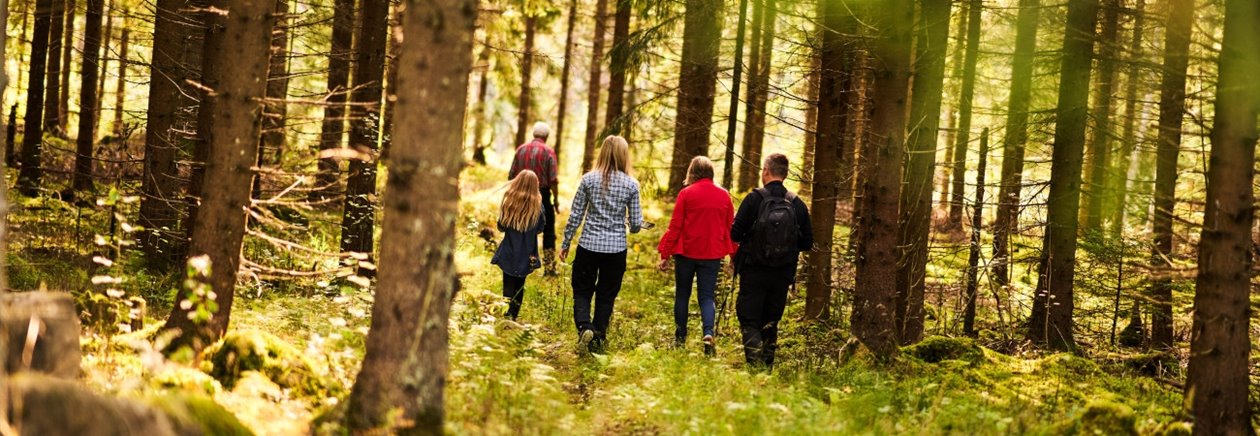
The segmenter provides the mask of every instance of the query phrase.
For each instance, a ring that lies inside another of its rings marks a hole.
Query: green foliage
[[[149,404],[165,412],[172,420],[179,434],[192,434],[245,436],[255,434],[239,421],[236,416],[229,412],[209,397],[203,395],[171,392],[154,396],[148,399]]]
[[[1087,404],[1081,412],[1072,418],[1059,424],[1058,433],[1068,435],[1138,435],[1135,426],[1136,418],[1132,409],[1125,405],[1107,401],[1094,401]]]
[[[238,331],[231,331],[219,342],[203,350],[203,355],[208,357],[202,362],[202,370],[213,377],[229,389],[233,388],[245,371],[257,371],[273,381],[279,386],[290,389],[298,395],[320,399],[337,394],[315,370],[313,365],[300,351],[274,335],[259,331]]]

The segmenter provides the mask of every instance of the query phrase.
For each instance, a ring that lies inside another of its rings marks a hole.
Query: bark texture
[[[595,158],[595,153],[599,130],[599,105],[602,88],[601,84],[602,76],[602,60],[604,53],[604,42],[607,31],[607,6],[608,0],[596,0],[594,31],[592,38],[592,52],[588,84],[587,119],[584,141],[584,150],[581,170],[582,174],[589,171]]]
[[[41,160],[43,127],[44,91],[46,66],[49,50],[49,39],[51,22],[52,0],[36,0],[28,76],[28,81],[23,143],[21,149],[21,167],[17,187],[21,194],[30,197],[37,195],[42,175]]]
[[[1020,0],[1016,26],[1016,37],[1011,76],[1005,132],[1003,139],[1003,157],[997,203],[998,207],[993,230],[993,279],[998,286],[1009,286],[1012,257],[1010,246],[1011,236],[1017,232],[1022,190],[1025,148],[1028,136],[1028,122],[1034,59],[1036,54],[1036,38],[1040,7],[1039,0]]]
[[[99,64],[101,45],[102,18],[105,0],[87,0],[84,33],[85,33],[81,74],[80,109],[72,190],[89,195],[93,189],[93,178],[92,180],[94,137],[98,116],[94,109],[97,107]]]
[[[376,206],[376,178],[378,167],[378,149],[380,134],[381,103],[383,92],[384,65],[386,56],[387,22],[389,7],[388,0],[360,0],[361,15],[355,51],[355,66],[352,78],[350,147],[355,154],[355,158],[350,159],[342,220],[341,251],[365,254],[370,257],[373,253]]]
[[[674,196],[681,190],[690,160],[696,155],[707,155],[713,110],[718,69],[718,60],[720,45],[722,2],[717,0],[686,0],[685,5],[682,62],[679,80],[679,94],[675,120],[674,145],[668,185],[669,195]]]

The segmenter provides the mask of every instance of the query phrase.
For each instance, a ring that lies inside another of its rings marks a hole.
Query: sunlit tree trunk
[[[629,30],[632,10],[634,2],[630,0],[616,0],[612,46],[610,53],[608,97],[605,118],[605,133],[623,135],[627,133],[629,129],[623,116],[625,109],[624,101],[628,63],[631,48],[629,44]]]
[[[957,130],[958,118],[957,102],[953,101],[944,108],[945,123],[944,136],[944,154],[940,169],[940,193],[938,206],[946,211],[951,203],[951,171],[953,167],[954,157],[954,147]],[[967,32],[963,31],[968,28],[968,13],[970,1],[960,1],[956,20],[953,27],[958,30],[954,39],[954,47],[950,62],[950,72],[948,76],[946,95],[957,96],[959,83],[963,73],[964,58]]]
[[[81,88],[78,134],[76,141],[76,153],[72,191],[79,195],[92,193],[93,185],[92,181],[94,137],[98,115],[93,109],[97,107],[98,92],[97,88],[101,45],[102,18],[105,0],[87,0],[84,33],[84,41],[81,74]]]
[[[904,154],[909,82],[911,71],[911,40],[914,12],[913,4],[909,2],[888,2],[875,8],[871,22],[880,32],[873,42],[873,77],[874,81],[870,127],[870,153],[864,156],[862,163],[867,176],[862,179],[862,212],[858,222],[858,237],[863,239],[856,254],[856,279],[851,323],[854,335],[880,359],[888,359],[897,352],[897,333],[894,319],[897,269],[898,207],[901,188],[902,160]]]
[[[1168,275],[1172,266],[1170,262],[1173,248],[1173,217],[1176,200],[1176,186],[1178,175],[1178,162],[1186,100],[1185,88],[1192,28],[1195,13],[1193,0],[1173,0],[1171,4],[1166,32],[1159,107],[1160,111],[1156,163],[1156,178],[1154,188],[1154,215],[1152,225],[1153,239],[1151,263],[1154,272],[1151,287],[1151,346],[1158,348],[1170,348],[1174,345],[1172,301],[1172,280]]]
[[[289,29],[289,0],[274,0],[276,4],[276,13],[278,20],[272,32],[265,102],[263,107],[262,126],[256,165],[261,170],[254,177],[251,196],[255,199],[261,199],[263,194],[262,190],[263,180],[269,167],[278,167],[283,153],[286,136],[286,127],[287,109],[285,101],[287,97],[289,81],[288,61]]]
[[[1128,196],[1128,171],[1134,161],[1138,141],[1137,132],[1138,114],[1146,104],[1138,99],[1138,85],[1143,81],[1142,64],[1144,57],[1143,37],[1145,22],[1145,0],[1136,0],[1133,13],[1134,21],[1129,52],[1129,67],[1126,73],[1125,108],[1125,116],[1118,156],[1111,165],[1107,188],[1114,204],[1111,211],[1110,234],[1113,239],[1123,237]]]
[[[21,168],[17,186],[22,195],[30,197],[37,195],[42,175],[41,161],[46,63],[48,59],[52,4],[52,0],[36,0],[35,11],[29,64],[26,109],[24,120],[24,135],[21,150]]]
[[[1121,5],[1119,0],[1105,0],[1102,7],[1103,13],[1098,50],[1098,70],[1092,110],[1093,128],[1087,146],[1084,180],[1088,180],[1083,198],[1084,206],[1081,210],[1082,231],[1087,232],[1101,231],[1104,206],[1112,196],[1106,190],[1113,132],[1111,118],[1113,95],[1117,72],[1116,58],[1119,52],[1119,18]]]
[[[376,177],[378,166],[378,147],[380,128],[381,102],[383,91],[384,65],[386,56],[387,20],[389,5],[388,0],[360,0],[360,17],[350,98],[351,104],[350,135],[349,144],[355,156],[349,160],[349,171],[344,202],[340,247],[343,252],[359,253],[370,257],[373,253],[375,220]]]
[[[682,187],[690,161],[695,155],[707,155],[717,79],[721,29],[722,2],[715,0],[686,0],[685,5],[682,60],[679,82],[679,93],[675,126],[674,144],[668,189],[671,195],[675,195]]]
[[[537,20],[535,16],[529,15],[524,18],[524,47],[520,66],[521,80],[518,97],[517,110],[518,115],[516,132],[513,145],[519,145],[525,143],[530,128],[531,104],[531,88],[536,85],[532,81],[533,59]]]
[[[44,126],[49,132],[58,136],[62,136],[66,133],[61,129],[60,110],[59,106],[61,87],[62,52],[64,45],[65,15],[66,0],[52,0],[51,23],[48,44],[46,81],[44,102]]]
[[[492,70],[491,65],[489,41],[488,36],[481,41],[482,47],[474,68],[481,71],[478,82],[477,102],[472,111],[474,116],[473,125],[473,148],[472,159],[476,164],[486,165],[485,149],[489,147],[489,143],[484,138],[484,133],[488,130],[493,130],[492,124],[489,120],[490,114],[488,95],[490,79],[489,75]]]
[[[962,220],[965,198],[965,183],[967,152],[971,139],[971,128],[973,112],[976,76],[976,67],[979,51],[979,43],[983,5],[981,0],[970,0],[967,9],[968,15],[966,41],[959,98],[958,123],[953,145],[952,176],[952,194],[946,228],[959,231],[962,227]]]
[[[1208,167],[1206,205],[1200,242],[1186,394],[1193,417],[1195,434],[1254,435],[1249,400],[1250,317],[1253,264],[1251,231],[1255,210],[1253,181],[1257,140],[1257,115],[1260,110],[1260,85],[1253,76],[1260,68],[1260,34],[1255,26],[1260,22],[1260,3],[1253,0],[1226,0],[1224,30],[1220,56],[1211,150]]]
[[[821,71],[819,49],[812,49],[810,67],[806,84],[807,88],[806,93],[807,97],[804,118],[805,134],[801,169],[802,177],[799,194],[803,197],[812,199],[813,193],[812,189],[816,155],[816,146],[820,89],[820,79]]]
[[[125,121],[127,94],[127,82],[129,61],[130,30],[128,27],[125,15],[121,21],[121,32],[119,43],[118,54],[119,58],[116,79],[117,77],[116,86],[113,131],[114,136],[121,138],[124,134],[126,129]]]
[[[189,248],[190,257],[207,256],[211,270],[191,280],[209,285],[213,295],[207,293],[199,298],[216,303],[211,318],[203,324],[190,318],[199,305],[175,304],[164,328],[178,331],[179,335],[168,350],[174,351],[186,345],[198,350],[218,339],[226,330],[229,323],[246,221],[246,211],[250,204],[250,187],[261,128],[262,100],[266,93],[266,80],[259,80],[268,76],[270,43],[275,16],[276,0],[213,0],[209,6],[226,14],[208,14],[202,59],[202,82],[205,87],[200,95],[198,134],[206,156],[199,207]],[[182,287],[174,301],[191,301],[194,288]]]
[[[589,170],[595,157],[596,144],[599,140],[597,136],[599,132],[599,107],[601,90],[602,70],[602,62],[607,23],[607,6],[608,0],[596,0],[594,31],[592,38],[592,52],[588,84],[587,119],[584,141],[584,150],[581,170],[584,174]]]
[[[769,94],[769,82],[773,57],[778,4],[773,0],[759,0],[754,3],[760,6],[762,18],[759,23],[754,13],[754,28],[752,32],[752,49],[750,58],[753,66],[749,76],[749,86],[746,102],[746,113],[747,121],[745,126],[738,186],[741,193],[756,188],[759,181],[759,169],[766,126],[766,111]],[[807,127],[812,124],[806,120]]]
[[[402,48],[398,73],[397,141],[388,158],[390,170],[385,195],[380,274],[363,366],[352,390],[347,414],[350,429],[358,434],[377,429],[382,433],[442,434],[444,430],[444,388],[447,382],[448,354],[448,315],[458,283],[454,259],[459,196],[458,177],[462,160],[462,129],[472,57],[473,25],[477,9],[477,0],[436,0],[431,2],[407,1],[402,27],[407,39]]]
[[[563,143],[565,122],[567,115],[574,40],[574,30],[578,11],[577,6],[577,0],[570,0],[566,28],[564,56],[561,75],[561,81],[556,123],[556,129],[554,133],[554,150],[557,156],[557,162],[561,159],[561,148]]]
[[[982,231],[984,203],[985,175],[989,145],[989,129],[985,128],[980,139],[974,201],[972,213],[971,233],[969,257],[964,296],[965,300],[963,327],[964,334],[971,337],[975,337],[977,333],[975,326],[976,311],[979,282]]]
[[[57,105],[58,113],[58,130],[62,132],[68,132],[69,97],[71,92],[70,79],[72,56],[74,51],[75,23],[77,8],[75,0],[65,0],[65,22],[63,32],[63,40],[60,65],[62,64],[60,82],[62,87]]]
[[[920,0],[920,22],[916,29],[916,55],[909,123],[908,151],[904,178],[906,185],[900,199],[901,230],[899,237],[899,255],[897,281],[896,323],[901,344],[917,342],[921,338],[923,330],[923,308],[932,206],[933,182],[945,70],[945,48],[948,42],[950,11],[950,0]]]
[[[1005,132],[1002,145],[1003,155],[997,213],[993,228],[993,279],[998,286],[1005,286],[1010,284],[1010,266],[1012,262],[1010,244],[1011,236],[1017,231],[1023,179],[1025,148],[1028,136],[1028,120],[1036,42],[1037,26],[1040,8],[1039,0],[1020,0],[1016,24],[1015,48],[1013,56]]]
[[[344,134],[346,130],[346,105],[347,95],[351,92],[348,88],[350,71],[350,63],[353,56],[352,45],[355,16],[355,0],[335,0],[334,5],[330,47],[328,54],[327,98],[325,103],[319,145],[320,153],[328,153],[342,146]],[[316,181],[316,188],[313,192],[313,200],[326,201],[335,197],[340,187],[339,177],[340,167],[337,158],[321,156],[318,162],[318,171]]]
[[[820,25],[818,31],[821,36],[818,106],[818,121],[815,130],[815,143],[810,204],[812,230],[815,242],[815,250],[806,253],[807,272],[806,285],[807,292],[805,318],[810,319],[824,319],[830,317],[829,305],[832,293],[832,251],[837,201],[840,182],[840,157],[844,152],[846,130],[849,126],[848,119],[851,94],[844,91],[851,88],[852,66],[845,63],[852,60],[849,51],[852,40],[848,35],[857,27],[852,13],[836,2],[823,0],[819,2]]]
[[[1052,159],[1047,221],[1039,270],[1039,278],[1034,296],[1027,338],[1032,342],[1058,350],[1068,350],[1076,347],[1073,334],[1074,280],[1082,165],[1083,158],[1091,64],[1097,20],[1098,0],[1069,0],[1061,69]]]

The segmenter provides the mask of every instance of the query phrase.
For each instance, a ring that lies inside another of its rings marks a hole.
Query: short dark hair
[[[766,157],[763,164],[763,168],[768,171],[771,176],[784,179],[788,176],[789,168],[789,159],[783,154],[777,152]]]

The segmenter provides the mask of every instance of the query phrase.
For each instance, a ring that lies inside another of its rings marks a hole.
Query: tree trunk
[[[77,7],[75,0],[65,0],[65,22],[63,30],[63,42],[61,56],[61,70],[60,83],[62,88],[59,94],[59,99],[57,103],[58,115],[58,130],[62,132],[68,132],[69,97],[71,90],[70,83],[71,61],[74,50],[74,32]]]
[[[205,6],[201,1],[179,0],[159,0],[153,36],[154,46],[149,87],[142,187],[139,221],[144,230],[139,239],[139,245],[150,265],[161,272],[181,262],[184,255],[187,233],[192,227],[195,201],[184,198],[185,182],[177,163],[187,158],[197,142],[189,133],[197,131],[198,101],[192,97],[196,91],[185,84],[200,81],[204,32],[203,15],[194,11]],[[185,227],[180,231],[183,205],[189,205]],[[200,194],[189,185],[189,196],[196,197]],[[200,163],[194,163],[193,168],[199,171]],[[117,93],[126,92],[120,88]]]
[[[951,203],[951,171],[954,161],[954,145],[957,132],[958,116],[958,107],[950,106],[945,110],[946,126],[944,133],[945,154],[941,166],[939,207],[946,211]],[[962,68],[964,64],[965,44],[967,33],[962,31],[968,28],[968,13],[970,1],[960,1],[958,12],[954,28],[959,30],[954,42],[954,48],[950,62],[950,73],[947,77],[954,80],[947,82],[948,89],[945,94],[956,96],[958,92],[958,81],[963,75]]]
[[[493,129],[489,120],[490,114],[488,103],[489,74],[492,69],[490,65],[490,50],[488,36],[481,42],[482,48],[474,68],[481,71],[478,83],[477,103],[473,110],[474,115],[473,152],[472,158],[475,163],[482,165],[486,165],[485,149],[490,146],[482,134],[488,129]]]
[[[1039,270],[1039,278],[1034,297],[1028,335],[1029,341],[1058,350],[1074,349],[1073,323],[1075,259],[1083,152],[1088,112],[1087,108],[1091,61],[1097,20],[1098,0],[1069,0],[1063,52],[1053,147],[1047,221]]]
[[[977,171],[975,193],[972,216],[972,229],[968,268],[966,275],[965,303],[963,327],[964,335],[971,337],[976,337],[977,333],[975,326],[978,284],[979,266],[981,252],[981,240],[982,234],[985,180],[985,175],[988,151],[989,129],[985,127],[980,140],[979,160]]]
[[[1114,203],[1111,213],[1110,234],[1113,239],[1122,238],[1125,227],[1128,187],[1128,169],[1132,166],[1138,141],[1136,131],[1138,119],[1137,115],[1145,103],[1138,100],[1138,85],[1142,82],[1143,42],[1145,15],[1145,0],[1136,0],[1133,14],[1134,20],[1129,59],[1125,96],[1125,116],[1118,158],[1109,169],[1108,190]]]
[[[1024,163],[1025,147],[1028,136],[1028,122],[1034,59],[1036,52],[1036,38],[1040,7],[1039,0],[1020,0],[1016,26],[1015,47],[1012,65],[1005,134],[1003,138],[1003,157],[997,214],[993,230],[993,277],[996,285],[1003,287],[1010,284],[1009,266],[1012,262],[1010,243],[1011,236],[1018,230]]]
[[[283,153],[286,136],[286,125],[287,111],[286,102],[289,82],[288,59],[289,5],[288,0],[273,0],[276,4],[275,9],[278,18],[270,38],[269,63],[265,100],[262,117],[262,131],[258,145],[259,149],[256,160],[256,167],[260,170],[253,179],[251,198],[261,199],[263,195],[262,189],[263,179],[267,172],[266,166],[278,167]]]
[[[1253,187],[1258,115],[1260,111],[1260,86],[1253,77],[1260,65],[1260,34],[1255,27],[1260,21],[1260,4],[1252,0],[1227,0],[1225,4],[1224,31],[1219,62],[1218,92],[1215,103],[1215,119],[1211,136],[1212,145],[1207,177],[1207,191],[1194,300],[1194,311],[1186,389],[1196,433],[1241,435],[1254,433],[1249,408],[1250,294],[1253,263],[1251,233],[1255,208]]]
[[[815,182],[813,176],[815,166],[820,88],[820,78],[821,70],[819,49],[811,49],[811,64],[807,79],[807,98],[805,110],[805,119],[804,124],[805,128],[802,167],[801,171],[803,180],[800,185],[799,195],[804,198],[812,199],[813,195],[812,186]],[[752,186],[760,182],[755,180],[747,186]],[[754,162],[760,166],[760,162]]]
[[[720,43],[722,2],[717,0],[686,0],[682,55],[674,143],[668,189],[671,197],[681,190],[690,160],[696,155],[707,155],[717,79]]]
[[[871,22],[880,30],[873,47],[874,79],[870,153],[862,158],[866,177],[862,179],[862,212],[858,224],[861,243],[857,252],[855,294],[851,324],[855,336],[880,359],[887,360],[897,352],[897,333],[894,320],[897,270],[898,205],[901,187],[902,161],[905,142],[908,88],[911,71],[911,37],[914,14],[913,4],[908,2],[891,2],[878,7]]]
[[[1173,221],[1176,199],[1175,194],[1178,175],[1178,160],[1186,100],[1185,89],[1192,29],[1195,14],[1193,0],[1176,0],[1171,2],[1166,34],[1159,108],[1160,108],[1154,194],[1153,241],[1151,257],[1151,265],[1154,272],[1151,287],[1151,346],[1157,348],[1172,348],[1174,344],[1172,302],[1172,281],[1169,275],[1172,265],[1170,259],[1173,247]]]
[[[590,75],[588,83],[587,119],[584,143],[584,150],[581,170],[583,174],[590,170],[595,156],[598,131],[599,106],[601,89],[602,67],[602,62],[607,20],[607,6],[608,0],[596,0],[596,5],[592,55],[591,54]]]
[[[164,329],[180,331],[170,351],[189,345],[195,352],[217,340],[226,330],[229,323],[250,198],[251,167],[255,164],[261,127],[262,100],[266,93],[266,81],[259,78],[268,77],[269,59],[268,53],[275,19],[275,0],[212,0],[208,7],[227,12],[223,14],[208,14],[202,59],[202,82],[205,87],[201,93],[198,124],[198,135],[206,154],[198,216],[195,221],[189,250],[190,258],[205,256],[209,262],[209,272],[203,271],[190,281],[201,285],[185,286],[180,291]],[[182,301],[206,300],[210,319],[200,322],[189,317],[197,313],[199,304],[183,305]],[[210,292],[203,294],[197,292],[201,286],[208,286]]]
[[[390,156],[381,252],[382,263],[364,362],[351,393],[348,414],[350,429],[357,432],[373,429],[410,434],[442,434],[444,422],[444,390],[448,364],[448,314],[458,283],[454,262],[456,223],[458,211],[458,176],[462,158],[462,122],[465,111],[476,5],[476,0],[441,0],[434,2],[408,2],[402,26],[408,42],[402,47],[398,92],[398,140]]]
[[[389,35],[386,62],[384,72],[385,79],[384,96],[382,111],[382,127],[380,135],[380,160],[387,159],[392,141],[392,136],[397,89],[397,63],[402,43],[401,24],[404,7],[400,0],[391,0],[388,23]]]
[[[346,126],[346,104],[351,60],[354,56],[352,45],[355,20],[355,0],[336,0],[334,6],[330,48],[328,55],[327,97],[321,127],[319,147],[321,154],[318,163],[318,170],[315,189],[312,193],[312,201],[328,201],[335,197],[340,189],[339,173],[340,166],[336,158],[323,155],[342,147]]]
[[[518,122],[516,134],[514,140],[514,145],[525,144],[530,126],[531,88],[536,85],[532,83],[532,64],[535,39],[537,17],[527,15],[524,19],[524,49],[520,67],[521,79],[518,103]]]
[[[1085,168],[1086,176],[1085,193],[1083,200],[1085,204],[1080,213],[1084,232],[1096,232],[1102,229],[1102,212],[1111,196],[1106,190],[1113,131],[1111,127],[1112,97],[1115,82],[1119,40],[1119,14],[1122,6],[1119,0],[1104,0],[1098,59],[1098,71],[1092,112],[1093,128],[1087,147]]]
[[[740,89],[744,64],[745,26],[748,0],[740,0],[740,6],[737,24],[735,47],[727,122],[727,132],[725,140],[725,153],[723,161],[723,186],[734,187],[733,170],[736,159],[734,150],[737,127]],[[753,62],[757,62],[754,56]]]
[[[28,79],[26,110],[24,121],[24,135],[21,150],[21,170],[19,174],[18,187],[20,193],[28,197],[37,195],[42,175],[41,161],[46,64],[49,52],[52,0],[36,0]]]
[[[628,62],[631,48],[629,44],[629,28],[633,4],[633,0],[616,0],[612,46],[610,51],[609,76],[609,91],[605,119],[605,134],[624,135],[629,130],[626,121],[623,117],[624,109],[624,100]]]
[[[904,181],[906,185],[900,201],[902,226],[899,236],[899,256],[897,280],[896,323],[901,344],[917,343],[923,332],[923,309],[932,207],[933,177],[935,166],[945,68],[945,48],[948,42],[950,11],[950,0],[920,0],[920,24],[917,28],[916,56],[909,122],[910,129]]]
[[[772,0],[758,0],[762,15],[760,24],[754,16],[753,47],[751,58],[754,68],[749,77],[749,86],[746,107],[746,121],[742,151],[743,157],[740,161],[739,191],[745,192],[756,188],[759,181],[759,169],[764,141],[766,112],[768,102],[777,15],[777,4]],[[817,138],[807,133],[807,141]],[[812,89],[816,89],[816,83],[811,82]],[[816,92],[808,97],[816,99]],[[813,126],[807,118],[806,126]],[[809,80],[815,80],[811,72]],[[807,111],[816,110],[811,107]],[[802,183],[803,187],[809,183]]]
[[[96,138],[103,120],[103,105],[104,95],[106,91],[106,77],[109,75],[104,72],[109,71],[109,49],[112,43],[113,23],[114,0],[107,0],[106,7],[104,14],[104,28],[102,34],[102,40],[101,47],[104,50],[100,58],[98,69],[98,82],[97,86],[98,94],[96,105],[93,109],[97,118],[96,124],[98,131],[91,132]],[[152,62],[150,66],[152,70]]]
[[[373,239],[375,216],[376,176],[378,167],[377,154],[380,129],[379,120],[383,87],[384,63],[386,55],[388,0],[361,0],[360,7],[361,14],[352,81],[350,146],[357,156],[350,159],[343,213],[340,251],[358,253],[371,257],[374,243]],[[367,274],[368,270],[360,270],[361,274]]]
[[[66,133],[61,129],[60,110],[59,105],[61,89],[61,57],[64,44],[65,12],[66,0],[53,0],[51,12],[51,25],[48,44],[46,81],[44,103],[44,127],[51,133],[60,137]]]
[[[819,63],[818,122],[815,128],[814,157],[810,204],[812,229],[816,249],[806,253],[807,272],[806,285],[806,319],[826,319],[830,316],[829,304],[831,300],[833,244],[837,201],[841,179],[839,172],[841,156],[844,152],[846,130],[849,126],[848,119],[851,94],[845,91],[851,88],[852,65],[846,65],[846,61],[851,61],[848,44],[853,42],[848,36],[857,27],[853,15],[838,2],[819,1],[820,25],[818,31],[821,36]]]
[[[117,80],[116,86],[115,117],[113,128],[114,135],[121,140],[123,139],[126,132],[125,120],[127,95],[127,69],[129,65],[128,55],[130,30],[127,25],[126,17],[124,16],[121,22],[121,31],[118,55],[119,56]]]
[[[981,0],[970,0],[967,10],[968,15],[966,43],[959,99],[958,124],[955,137],[952,166],[952,193],[946,229],[961,230],[965,195],[964,189],[968,146],[971,140],[970,133],[973,111],[973,101],[976,78],[976,67],[979,51],[979,43],[983,5]]]
[[[567,115],[571,67],[572,66],[574,29],[576,24],[577,8],[577,0],[570,0],[566,30],[564,57],[561,75],[560,91],[556,123],[556,129],[553,143],[558,163],[561,157],[561,148],[564,137],[564,126]]]
[[[76,153],[72,191],[77,195],[86,194],[90,196],[93,189],[93,151],[95,139],[93,134],[96,130],[98,115],[93,109],[97,107],[98,92],[97,88],[101,45],[102,18],[105,0],[87,0],[84,33],[83,58],[81,72],[81,89],[78,134],[76,141]]]

